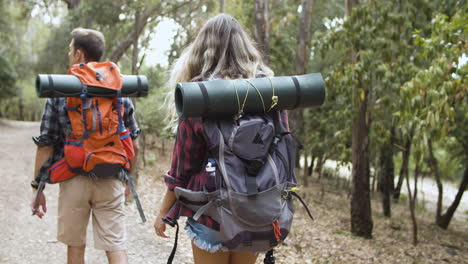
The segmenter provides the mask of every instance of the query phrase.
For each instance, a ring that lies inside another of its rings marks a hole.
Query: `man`
[[[58,232],[57,237],[59,241],[67,245],[67,258],[69,264],[84,263],[84,258],[86,242],[86,232],[90,214],[92,214],[93,229],[95,244],[95,248],[105,250],[109,263],[128,263],[125,245],[126,236],[124,206],[125,195],[129,194],[122,181],[111,175],[105,178],[92,179],[87,176],[79,175],[60,183],[60,189],[58,201]],[[41,123],[40,136],[32,138],[38,147],[35,162],[34,179],[53,164],[64,157],[64,147],[65,137],[71,132],[70,121],[65,110],[66,98],[48,98],[45,107]],[[69,65],[99,61],[104,52],[105,41],[102,33],[94,30],[78,28],[71,32],[72,39],[69,45]],[[130,130],[136,156],[138,151],[138,144],[137,140],[140,130],[134,118],[134,106],[129,98],[123,98],[125,126]],[[44,192],[40,193],[36,202],[38,182],[34,180],[30,183],[33,189],[31,207],[35,215],[42,218],[47,211],[46,206],[46,200]],[[136,157],[131,161],[130,173],[133,174],[136,164]]]

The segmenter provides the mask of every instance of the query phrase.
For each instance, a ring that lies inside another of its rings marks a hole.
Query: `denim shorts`
[[[221,236],[220,232],[207,227],[204,225],[196,221],[192,218],[188,218],[186,222],[185,230],[186,230],[190,238],[197,247],[203,250],[213,253],[221,249],[225,250],[222,244]]]

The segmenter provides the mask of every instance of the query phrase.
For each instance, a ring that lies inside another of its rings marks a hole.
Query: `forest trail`
[[[276,249],[277,264],[348,263],[358,264],[437,263],[468,263],[468,227],[465,220],[454,220],[447,231],[436,228],[432,223],[433,216],[430,212],[418,211],[419,231],[419,245],[415,247],[411,245],[411,224],[406,204],[393,205],[393,218],[383,218],[379,200],[373,199],[374,239],[369,240],[353,236],[349,231],[349,198],[346,191],[338,189],[334,184],[314,183],[301,192],[317,220],[311,223],[301,205],[296,203],[296,213],[292,230],[286,241]],[[36,147],[30,138],[39,133],[39,124],[34,122],[24,122],[6,121],[0,119],[0,163],[2,184],[0,186],[0,264],[21,264],[38,263],[57,264],[65,263],[66,255],[66,246],[56,240],[56,220],[58,185],[47,185],[46,190],[48,212],[42,220],[32,216],[29,208],[31,189],[29,184],[32,177]],[[161,175],[168,169],[171,150],[167,148],[164,155],[157,155],[155,164],[140,170],[140,175],[138,192],[147,218],[146,224],[141,222],[134,203],[129,203],[126,207],[127,214],[128,246],[129,264],[159,264],[166,263],[174,242],[175,228],[168,228],[171,239],[163,239],[156,236],[153,227],[155,215],[165,188]],[[179,264],[193,263],[190,242],[182,229],[179,238],[179,243],[174,263]],[[100,264],[107,263],[104,252],[94,249],[91,228],[91,224],[88,232],[86,264]],[[263,255],[259,255],[257,264],[263,263]],[[180,226],[185,226],[182,219]]]
[[[45,191],[47,202],[47,214],[42,220],[32,216],[29,207],[31,192],[30,183],[33,171],[35,152],[36,148],[30,137],[39,134],[39,123],[31,122],[19,122],[0,120],[0,163],[2,184],[0,186],[0,238],[0,263],[17,264],[36,263],[61,264],[65,262],[66,256],[66,246],[56,240],[57,207],[58,185],[47,185]],[[164,189],[162,181],[162,171],[157,171],[153,169],[150,176],[144,169],[140,173],[140,182],[146,182],[139,187],[139,194],[147,219],[147,223],[142,223],[133,202],[126,206],[127,213],[128,253],[130,263],[166,263],[173,246],[174,228],[169,228],[170,239],[163,239],[155,236],[153,226],[156,210]],[[94,249],[91,226],[88,230],[86,264],[98,264],[107,263],[105,253]],[[192,263],[190,243],[182,229],[179,244],[174,263]]]

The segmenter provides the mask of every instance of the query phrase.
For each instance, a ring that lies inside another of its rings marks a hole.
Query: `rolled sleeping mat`
[[[43,74],[39,74],[36,79],[36,92],[39,98],[56,97],[79,97],[82,92],[82,85],[79,78],[73,75]],[[143,97],[148,95],[148,82],[146,76],[142,75],[123,75],[123,81],[121,91],[121,97]],[[112,97],[116,97],[116,92],[113,90],[95,86],[87,86],[88,96]]]
[[[325,97],[325,87],[323,79],[320,73],[313,73],[299,76],[228,80],[217,80],[198,82],[177,83],[175,93],[175,101],[177,113],[181,117],[224,117],[236,115],[243,109],[243,113],[262,113],[271,110],[280,110],[301,108],[317,106],[323,104]],[[272,97],[276,97],[278,103],[274,103],[275,99]]]

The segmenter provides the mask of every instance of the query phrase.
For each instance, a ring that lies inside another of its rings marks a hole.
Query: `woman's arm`
[[[163,221],[162,219],[168,212],[174,204],[176,200],[175,196],[174,191],[167,189],[162,202],[157,216],[155,220],[154,226],[156,234],[164,238],[169,238],[169,236],[165,234],[166,229],[166,225]]]

